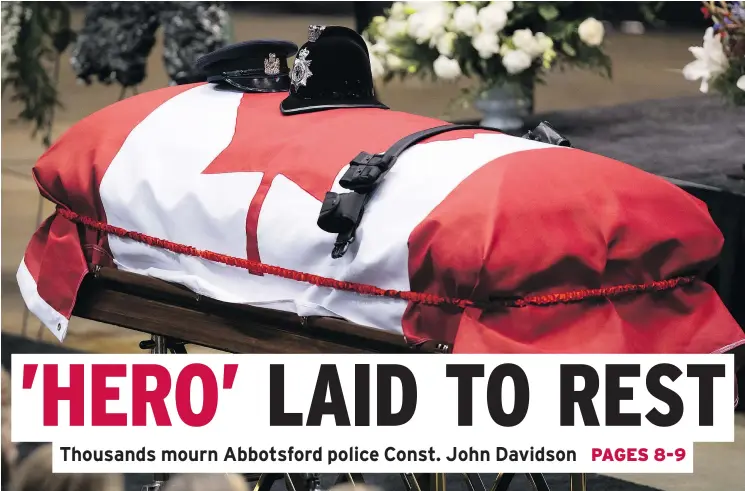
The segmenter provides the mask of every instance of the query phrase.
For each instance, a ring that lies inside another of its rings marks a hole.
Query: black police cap
[[[295,59],[294,65],[290,73],[291,84],[289,96],[281,102],[280,109],[284,115],[288,115],[339,108],[363,107],[389,109],[379,102],[375,96],[368,49],[362,37],[352,29],[339,26],[309,26],[309,41],[302,46]]]
[[[297,52],[297,45],[289,41],[275,40],[253,40],[227,46],[205,55],[196,60],[195,67],[205,75],[208,82],[217,83],[226,83],[238,89],[249,92],[281,92],[289,90],[290,85],[289,70],[287,60]]]

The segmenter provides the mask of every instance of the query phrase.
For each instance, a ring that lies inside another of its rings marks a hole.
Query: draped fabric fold
[[[78,291],[83,279],[88,272],[88,266],[78,232],[77,225],[63,217],[55,214],[47,219],[33,236],[27,248],[17,273],[17,279],[22,296],[28,308],[62,342],[67,334],[68,323],[77,298]]]

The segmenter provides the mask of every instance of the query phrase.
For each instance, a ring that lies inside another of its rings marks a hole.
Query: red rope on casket
[[[652,281],[641,284],[629,284],[593,289],[588,289],[559,293],[496,300],[485,303],[466,299],[454,298],[412,291],[385,290],[371,285],[343,281],[265,264],[260,262],[203,250],[161,239],[107,224],[59,207],[56,212],[62,217],[91,229],[142,243],[179,254],[206,259],[214,262],[245,269],[254,274],[261,273],[339,290],[356,292],[358,294],[402,299],[411,302],[429,305],[453,305],[464,309],[469,307],[484,308],[490,306],[512,307],[543,306],[578,302],[593,299],[608,298],[631,293],[668,290],[694,282],[695,276],[682,276],[666,280]]]

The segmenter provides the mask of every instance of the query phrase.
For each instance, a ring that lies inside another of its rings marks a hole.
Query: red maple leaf
[[[330,190],[339,171],[361,151],[374,152],[383,151],[404,135],[437,125],[437,120],[410,115],[391,118],[390,112],[378,109],[353,109],[324,111],[283,117],[278,106],[286,94],[276,94],[247,94],[242,97],[238,110],[235,133],[232,141],[202,173],[209,174],[248,172],[263,172],[261,183],[249,206],[246,222],[247,244],[247,259],[261,261],[258,248],[257,229],[261,208],[275,177],[281,174],[295,183],[319,201],[323,200],[326,192]],[[356,113],[350,118],[350,110]]]

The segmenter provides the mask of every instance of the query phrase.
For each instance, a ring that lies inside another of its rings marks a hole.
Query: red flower
[[[707,7],[703,6],[700,9],[705,19],[707,19],[711,17],[711,15]]]

